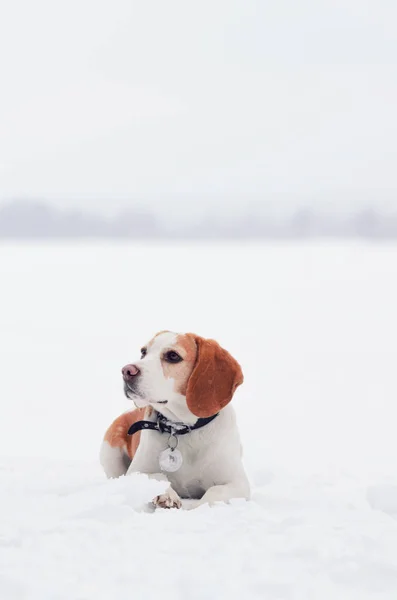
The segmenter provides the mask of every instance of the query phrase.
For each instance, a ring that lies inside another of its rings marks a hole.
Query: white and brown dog
[[[154,505],[165,508],[181,508],[181,498],[196,499],[193,506],[221,501],[226,502],[234,498],[249,498],[250,492],[248,480],[242,462],[242,450],[233,408],[229,404],[237,387],[243,382],[243,374],[237,361],[215,341],[202,338],[193,334],[177,334],[169,332],[160,332],[142,349],[140,360],[123,368],[124,390],[126,395],[138,408],[117,418],[107,431],[101,449],[100,460],[108,478],[139,472],[170,483],[166,493],[153,499]]]

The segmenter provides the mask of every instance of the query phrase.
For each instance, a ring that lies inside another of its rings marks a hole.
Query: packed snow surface
[[[292,600],[395,600],[397,596],[397,389],[396,377],[397,325],[397,246],[329,243],[289,244],[138,245],[88,244],[4,244],[0,246],[0,358],[1,364],[0,451],[0,600],[110,600],[117,598]],[[252,500],[190,510],[151,510],[150,501],[165,485],[140,475],[107,481],[97,461],[102,434],[113,418],[130,407],[121,391],[120,367],[137,357],[140,348],[157,330],[191,331],[218,339],[242,364],[246,380],[233,401],[240,425],[246,467],[252,483]]]

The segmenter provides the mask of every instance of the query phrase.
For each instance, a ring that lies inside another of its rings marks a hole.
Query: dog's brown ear
[[[196,416],[202,418],[214,415],[230,402],[237,387],[243,383],[243,374],[240,366],[236,360],[214,340],[205,339],[190,333],[195,340],[197,347],[196,363],[188,381],[186,396],[188,408]]]

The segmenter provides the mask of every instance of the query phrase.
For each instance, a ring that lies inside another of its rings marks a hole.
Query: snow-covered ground
[[[112,244],[0,245],[0,364],[1,380],[0,435],[0,600],[107,600],[119,597],[177,599],[389,600],[397,598],[397,246],[386,245],[336,244],[202,245],[132,245]],[[129,407],[121,392],[120,369],[153,333],[162,329],[189,331],[216,338],[240,360],[247,378],[234,399],[241,428],[247,469],[253,484],[253,501],[187,511],[148,511],[146,504],[163,485],[140,476],[107,482],[97,462],[98,448],[104,431],[112,419]]]

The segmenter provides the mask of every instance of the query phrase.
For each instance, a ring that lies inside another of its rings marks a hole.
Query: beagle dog
[[[234,412],[230,402],[237,387],[244,382],[240,364],[216,342],[190,333],[180,334],[164,331],[159,333],[141,349],[141,359],[122,368],[125,395],[132,400],[137,408],[118,417],[107,430],[101,447],[100,460],[108,478],[112,478],[139,472],[159,480],[166,480],[170,484],[165,493],[153,499],[155,507],[178,508],[182,506],[181,499],[193,499],[188,508],[239,498],[249,499],[250,487],[242,462],[242,450]]]

